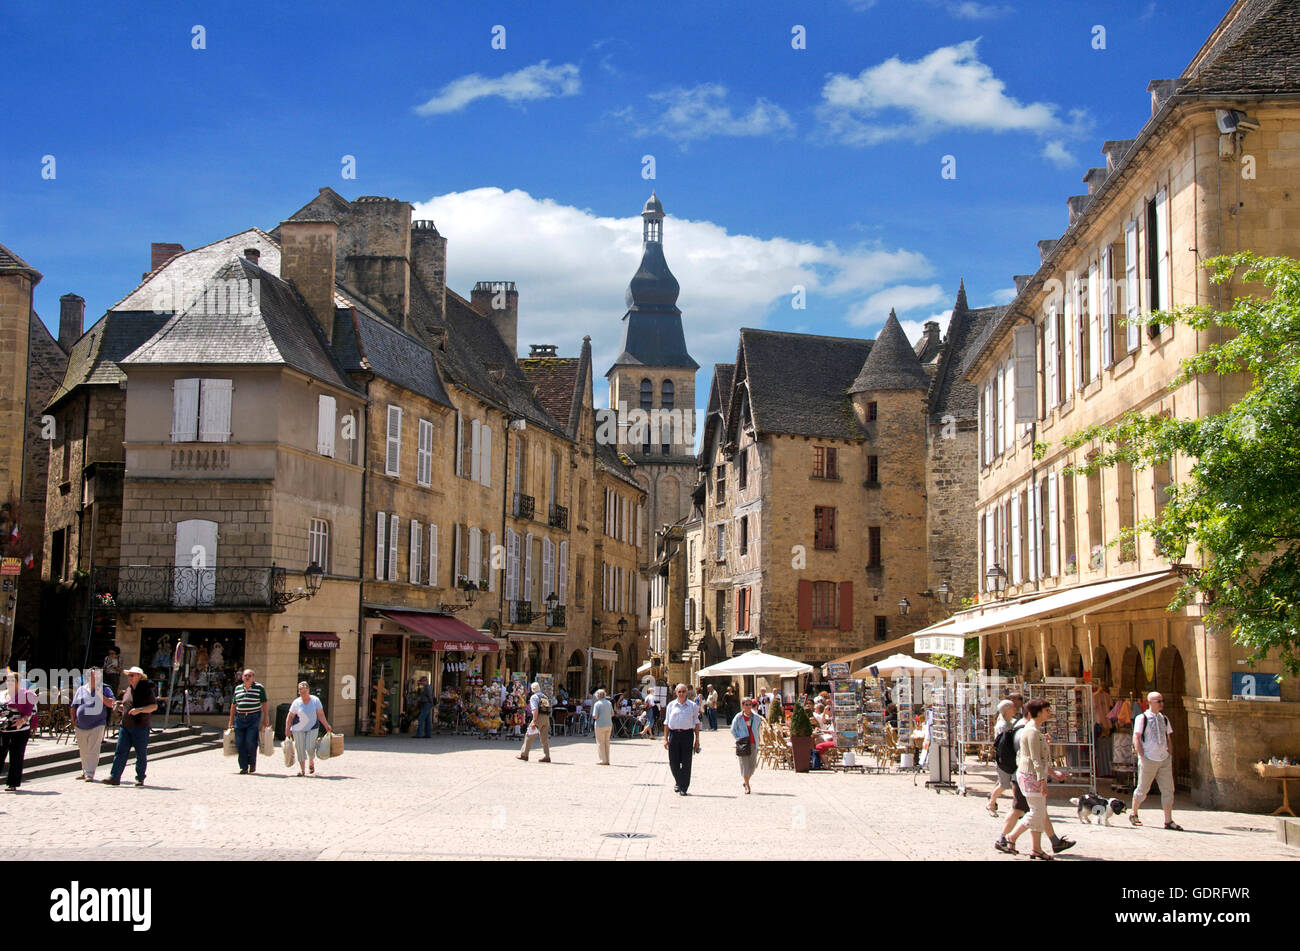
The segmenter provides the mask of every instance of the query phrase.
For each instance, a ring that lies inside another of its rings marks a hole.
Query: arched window
[[[644,410],[648,410],[652,408],[653,396],[653,383],[648,378],[644,378],[641,382],[640,387],[640,408]]]
[[[674,385],[672,380],[665,379],[662,384],[661,389],[661,407],[664,409],[672,409],[674,405]]]

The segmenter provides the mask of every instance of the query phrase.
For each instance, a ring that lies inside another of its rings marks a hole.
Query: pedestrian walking
[[[592,707],[591,713],[593,720],[599,765],[610,765],[610,740],[613,724],[613,705],[606,697],[606,690],[598,689],[595,694],[595,702]]]
[[[1027,828],[1031,832],[1032,848],[1031,859],[1051,860],[1053,856],[1043,852],[1041,839],[1046,827],[1045,823],[1048,774],[1050,763],[1050,747],[1041,729],[1051,715],[1051,703],[1045,699],[1035,698],[1026,704],[1027,721],[1017,737],[1018,756],[1016,780],[1029,806],[1028,813],[1007,837],[1007,851],[1016,855],[1015,843]]]
[[[758,740],[763,722],[754,709],[754,701],[750,698],[745,698],[742,702],[742,709],[731,722],[731,731],[736,743],[736,753],[740,769],[743,786],[746,794],[751,794],[750,780],[757,766],[759,746]]]
[[[1173,819],[1172,812],[1175,796],[1175,786],[1169,740],[1171,730],[1169,722],[1164,713],[1164,699],[1160,693],[1151,691],[1148,695],[1148,709],[1133,719],[1133,745],[1138,758],[1138,781],[1133,795],[1130,821],[1133,826],[1140,826],[1139,809],[1154,782],[1159,786],[1166,830],[1184,831]]]
[[[88,673],[86,682],[79,686],[74,694],[71,705],[74,713],[75,736],[81,763],[81,772],[76,779],[93,782],[100,755],[102,741],[110,712],[115,703],[114,692],[101,680],[99,671],[91,669]]]
[[[538,682],[533,682],[530,686],[531,694],[528,703],[531,719],[525,734],[525,741],[518,758],[525,761],[529,760],[529,751],[535,737],[539,737],[544,753],[539,762],[550,763],[549,734],[551,711],[550,699],[542,692]]]
[[[8,764],[6,791],[16,793],[22,782],[26,747],[32,731],[38,725],[37,696],[19,677],[18,672],[6,669],[4,680],[4,691],[0,698],[0,772]]]
[[[999,770],[1007,773],[1012,781],[1010,786],[1013,796],[1013,807],[1005,822],[999,838],[995,841],[994,848],[999,851],[1016,854],[1007,839],[1022,817],[1030,812],[1030,806],[1018,783],[1018,734],[1028,721],[1019,715],[1025,705],[1024,696],[1015,692],[1007,698],[1013,703],[1017,718],[1006,731],[1006,735],[995,745],[995,759]],[[1050,816],[1044,811],[1043,823],[1056,855],[1076,846],[1076,841],[1056,834]],[[1049,775],[1061,782],[1068,777],[1061,771],[1049,769]]]
[[[688,795],[693,754],[700,751],[699,739],[700,711],[697,704],[688,699],[687,686],[679,683],[674,690],[675,698],[667,704],[665,720],[665,737],[664,744],[669,754],[669,764],[675,783],[675,792],[683,796]]]
[[[116,704],[123,712],[110,776],[103,785],[118,786],[129,756],[134,748],[136,785],[141,787],[145,784],[147,761],[147,749],[152,715],[157,709],[157,698],[154,686],[139,666],[133,666],[126,671],[127,685]]]
[[[309,684],[305,681],[298,684],[298,696],[291,704],[286,718],[285,727],[286,735],[292,737],[300,776],[304,775],[304,765],[309,764],[311,774],[315,773],[316,748],[318,733],[318,724],[324,726],[326,730],[332,732],[330,725],[325,717],[322,704],[318,697],[311,694]]]
[[[706,715],[708,719],[710,731],[717,731],[719,698],[716,690],[711,683],[706,688],[707,694],[705,703]]]
[[[996,748],[998,738],[1013,726],[1015,714],[1015,703],[1009,699],[1003,699],[998,703],[997,710],[998,715],[994,730],[994,748]],[[1012,789],[1013,775],[994,762],[997,769],[997,783],[991,792],[986,808],[994,818],[998,816],[998,800],[1002,792]]]
[[[255,671],[246,668],[242,674],[241,682],[234,690],[230,710],[229,727],[234,729],[241,775],[255,773],[261,724],[270,722],[268,711],[268,697],[265,688],[255,680]]]
[[[643,727],[639,734],[641,737],[647,736],[652,739],[654,738],[654,731],[656,712],[656,704],[653,690],[648,690],[643,701]]]
[[[434,702],[433,689],[427,678],[422,676],[419,680],[417,690],[417,697],[419,708],[417,727],[414,738],[432,738],[432,714]]]

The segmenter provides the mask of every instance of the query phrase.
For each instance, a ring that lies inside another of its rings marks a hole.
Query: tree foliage
[[[1074,470],[1087,473],[1127,460],[1135,470],[1169,462],[1176,454],[1191,464],[1190,473],[1170,488],[1168,502],[1158,518],[1143,519],[1135,531],[1152,533],[1159,550],[1176,563],[1201,558],[1178,591],[1171,610],[1190,604],[1199,592],[1206,606],[1206,623],[1226,631],[1258,661],[1275,650],[1290,675],[1300,674],[1300,262],[1286,257],[1263,257],[1246,252],[1207,260],[1212,282],[1222,285],[1236,279],[1261,286],[1259,295],[1236,298],[1231,309],[1222,313],[1203,307],[1153,314],[1142,322],[1178,323],[1199,331],[1227,328],[1220,341],[1185,359],[1169,389],[1207,375],[1250,374],[1247,393],[1221,413],[1194,419],[1178,419],[1133,411],[1109,425],[1086,428],[1063,440],[1071,450],[1096,442],[1100,451]]]

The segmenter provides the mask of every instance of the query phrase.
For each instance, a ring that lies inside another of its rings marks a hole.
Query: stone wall
[[[930,424],[927,472],[927,529],[929,548],[928,588],[934,592],[946,580],[953,592],[951,604],[959,605],[962,599],[975,594],[978,589],[978,528],[976,513],[979,444],[977,424],[973,420],[961,423]]]

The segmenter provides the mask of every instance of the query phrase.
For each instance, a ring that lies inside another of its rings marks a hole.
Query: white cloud
[[[900,320],[900,325],[910,343],[915,344],[924,332],[924,323],[930,321],[938,323],[941,337],[945,333],[952,314],[951,308],[950,310],[932,314],[925,321],[911,320]]]
[[[626,286],[641,257],[641,221],[638,216],[608,217],[515,190],[483,188],[438,196],[415,205],[415,217],[432,219],[448,240],[448,285],[464,294],[479,280],[515,280],[520,290],[519,343],[522,353],[533,343],[555,343],[563,354],[577,353],[583,333],[591,333],[597,374],[603,374],[618,352]],[[680,301],[690,352],[703,367],[734,360],[739,327],[775,323],[783,328],[807,321],[807,312],[791,309],[792,287],[802,285],[816,304],[828,299],[844,312],[860,297],[899,282],[929,275],[934,269],[921,253],[866,244],[849,247],[731,233],[712,222],[669,217],[665,223],[665,255],[682,288]],[[932,297],[931,289],[898,291],[910,301]],[[706,378],[700,382],[701,399],[708,395]],[[633,204],[638,212],[642,195]]]
[[[974,2],[970,0],[952,0],[943,4],[950,14],[960,19],[975,20],[982,20],[998,18],[1014,11],[1009,6],[997,4]]]
[[[1010,304],[1018,294],[1016,288],[1013,284],[1012,286],[995,291],[991,296],[992,306],[1000,306]]]
[[[924,139],[949,129],[1062,135],[1072,130],[1060,117],[1056,105],[1043,102],[1024,103],[1006,94],[1004,82],[996,77],[990,67],[979,59],[976,39],[935,50],[917,61],[906,62],[895,57],[863,70],[857,77],[840,74],[829,76],[823,88],[818,114],[830,136],[847,144],[868,145],[899,138]],[[1076,127],[1086,121],[1082,112],[1071,113]]]
[[[650,94],[648,98],[660,105],[662,110],[646,124],[637,123],[634,109],[623,109],[614,114],[619,117],[634,122],[636,135],[661,135],[684,142],[712,137],[753,137],[784,134],[793,131],[795,126],[788,113],[779,106],[761,97],[745,112],[737,113],[727,101],[728,91],[723,85],[706,83],[690,88],[674,88]]]
[[[1065,169],[1077,164],[1077,160],[1069,151],[1061,139],[1053,139],[1045,142],[1042,151],[1041,156],[1060,168]]]
[[[415,108],[417,114],[426,116],[457,112],[478,99],[494,97],[513,103],[576,95],[581,91],[579,67],[573,64],[563,64],[552,67],[546,59],[538,63],[496,78],[472,74],[461,77],[445,85],[437,95]]]
[[[934,284],[929,286],[901,285],[892,286],[873,294],[851,308],[846,316],[846,321],[853,326],[870,326],[884,323],[891,309],[902,314],[924,307],[929,308],[943,301],[946,295],[941,285]]]

